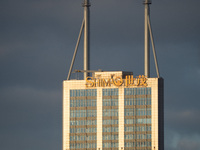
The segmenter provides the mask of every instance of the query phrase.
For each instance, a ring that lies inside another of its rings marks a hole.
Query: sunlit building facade
[[[92,77],[89,77],[84,80],[67,80],[63,82],[63,150],[139,150],[164,150],[164,121],[163,98],[163,78],[147,78],[144,76],[140,76],[134,77],[131,72],[115,71],[117,72],[95,72]]]

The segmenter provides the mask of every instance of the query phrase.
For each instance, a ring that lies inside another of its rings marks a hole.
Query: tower
[[[149,71],[149,65],[148,60],[145,67],[145,74],[143,75],[134,76],[132,72],[116,71],[94,71],[91,77],[87,75],[88,68],[81,72],[85,73],[83,80],[67,80],[63,81],[63,150],[164,150],[164,105],[163,88],[164,81],[159,76],[155,78],[150,78]],[[152,36],[148,12],[148,8],[150,3],[149,0],[145,0],[144,4],[145,6],[145,34],[146,44],[149,45],[149,38],[153,39]],[[146,56],[149,57],[149,46],[145,46]],[[88,2],[87,0],[83,2]]]

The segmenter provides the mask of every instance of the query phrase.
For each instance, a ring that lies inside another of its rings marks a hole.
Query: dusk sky
[[[83,9],[82,4],[83,0],[1,0],[0,3],[0,113],[0,150],[62,150],[62,81],[66,80],[74,50],[83,18]],[[165,83],[164,98],[165,103],[164,107],[165,117],[165,150],[200,150],[200,95],[200,53],[200,14],[199,10],[200,0],[153,0],[150,6],[151,12],[151,23],[153,31],[158,62],[160,70],[160,74],[164,79]],[[144,74],[143,60],[144,48],[144,7],[142,0],[91,0],[91,5],[90,9],[91,15],[91,70],[96,70],[101,69],[105,71],[131,71],[135,76]],[[75,63],[74,69],[83,69],[83,38],[82,38]],[[151,49],[151,77],[156,77],[156,72],[152,53]],[[76,78],[81,77],[81,74],[73,74],[71,78]]]

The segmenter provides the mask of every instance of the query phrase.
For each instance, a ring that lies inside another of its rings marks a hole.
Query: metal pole
[[[90,41],[89,32],[89,25],[90,19],[89,21],[90,14],[89,9],[90,5],[89,0],[84,0],[83,6],[84,8],[84,19],[85,23],[84,28],[84,70],[88,70],[90,69],[89,54],[90,49],[89,45]],[[88,75],[88,73],[86,72],[84,72],[84,78],[85,80]]]
[[[82,32],[84,25],[84,18],[82,24],[79,35],[75,49],[74,53],[71,64],[68,75],[67,80],[69,80],[71,75],[71,73],[75,59],[78,47],[80,42],[80,37],[81,39]]]
[[[155,64],[157,75],[158,79],[160,77],[158,64],[157,59],[155,48],[153,35],[151,25],[150,19],[148,16],[148,25],[150,33],[151,40],[153,52]]]
[[[149,77],[150,75],[150,60],[149,49],[150,45],[149,40],[149,31],[148,24],[149,8],[149,4],[151,4],[150,0],[145,0],[144,3],[145,7],[144,26],[144,73],[146,77]]]

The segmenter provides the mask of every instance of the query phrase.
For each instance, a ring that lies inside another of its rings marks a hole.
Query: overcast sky
[[[66,79],[79,32],[83,16],[82,0],[1,0],[0,3],[0,113],[0,150],[61,150],[62,146],[62,81]],[[200,150],[200,99],[198,94],[200,93],[200,15],[199,11],[200,1],[196,0],[153,0],[151,7],[151,19],[159,66],[161,75],[165,81],[165,150]],[[136,75],[143,74],[144,25],[144,7],[141,0],[91,0],[91,70],[101,69],[106,71],[115,70],[131,71]],[[82,64],[83,42],[81,41],[74,69],[82,69]],[[153,57],[151,57],[151,77],[156,77]],[[74,75],[71,77],[78,77],[78,75]]]

